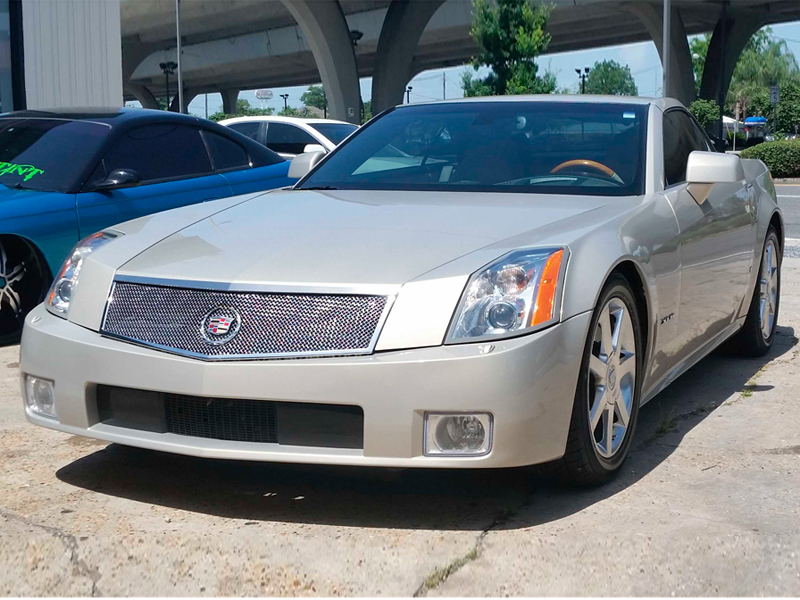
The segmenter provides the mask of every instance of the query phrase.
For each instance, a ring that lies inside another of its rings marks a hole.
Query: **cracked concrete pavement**
[[[168,455],[102,443],[30,426],[24,420],[17,373],[18,347],[0,348],[0,594],[63,596],[114,595],[384,595],[400,596],[509,595],[800,595],[800,345],[800,257],[785,260],[779,335],[772,353],[764,359],[746,360],[717,353],[707,358],[642,409],[634,449],[620,477],[604,487],[587,490],[564,489],[523,469],[463,472],[378,470],[227,462]]]

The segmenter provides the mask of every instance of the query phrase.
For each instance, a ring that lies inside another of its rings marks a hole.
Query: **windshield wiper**
[[[298,188],[302,190],[313,191],[331,191],[338,190],[339,188],[332,186],[311,186],[313,187],[308,187]]]

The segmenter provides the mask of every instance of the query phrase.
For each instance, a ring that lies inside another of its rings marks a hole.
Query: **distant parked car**
[[[312,119],[272,116],[251,116],[234,118],[221,121],[220,123],[264,145],[286,158],[292,158],[305,152],[320,151],[329,152],[356,130],[357,126],[350,123],[327,119]]]
[[[25,315],[43,299],[55,273],[78,240],[111,225],[156,212],[215,199],[286,186],[296,181],[287,177],[290,164],[274,152],[231,130],[204,119],[162,111],[108,108],[15,112],[0,117],[0,208],[0,345],[16,342],[21,332]]]

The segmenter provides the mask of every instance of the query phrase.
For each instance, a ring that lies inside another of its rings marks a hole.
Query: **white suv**
[[[265,145],[285,158],[292,158],[301,153],[321,150],[327,152],[332,150],[347,137],[356,130],[357,126],[347,122],[325,119],[313,119],[273,116],[247,116],[222,120],[220,124],[227,126]]]

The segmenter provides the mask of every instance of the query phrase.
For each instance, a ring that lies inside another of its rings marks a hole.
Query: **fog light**
[[[37,415],[55,419],[56,418],[54,382],[42,378],[26,375],[26,401],[29,411]]]
[[[450,455],[454,456],[471,455],[484,455],[490,451],[492,440],[492,416],[488,413],[460,414],[445,414],[425,413],[425,455]]]

